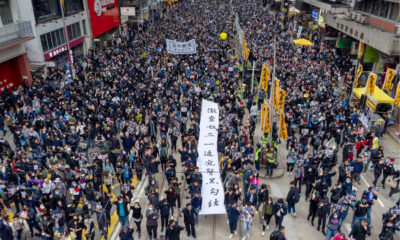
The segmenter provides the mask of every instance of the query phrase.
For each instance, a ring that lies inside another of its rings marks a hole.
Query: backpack
[[[161,148],[160,152],[160,156],[163,157],[167,157],[168,153],[167,154],[167,149],[165,148]]]
[[[279,240],[279,238],[281,234],[279,230],[276,230],[272,232],[270,236],[270,240]]]
[[[292,199],[294,203],[298,203],[300,199],[300,195],[298,191],[299,190],[296,190],[292,197]]]

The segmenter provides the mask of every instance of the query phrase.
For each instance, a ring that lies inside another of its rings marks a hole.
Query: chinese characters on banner
[[[271,130],[270,110],[270,109],[269,105],[265,104],[264,103],[261,107],[261,115],[262,121],[261,128],[264,134],[265,133],[269,133]]]
[[[271,73],[267,64],[264,64],[262,68],[261,78],[260,83],[260,89],[262,89],[264,91],[268,91],[268,84],[270,77],[270,75]]]
[[[383,89],[386,90],[390,90],[392,83],[392,79],[393,81],[396,71],[393,69],[389,69],[391,68],[387,69],[386,75],[385,78],[384,85]]]
[[[226,214],[224,203],[224,192],[219,169],[219,163],[217,147],[218,141],[219,113],[218,104],[213,102],[202,99],[202,106],[200,124],[200,132],[198,146],[199,159],[197,165],[203,176],[203,182],[201,191],[203,200],[200,215],[221,214]]]
[[[366,94],[374,95],[376,83],[377,78],[377,74],[371,72],[369,75],[368,80],[366,86]]]
[[[280,114],[280,120],[279,137],[281,139],[287,141],[287,129],[285,121],[285,115],[282,111]]]
[[[361,59],[362,55],[363,57],[364,51],[364,47],[365,49],[364,42],[360,41],[359,46],[358,55],[358,59]]]
[[[363,66],[360,64],[359,64],[357,69],[356,76],[353,86],[353,88],[356,88],[358,84],[358,81],[362,74],[363,70]]]
[[[395,103],[394,101],[395,106],[400,107],[400,81],[397,86],[397,88],[395,98]]]
[[[285,91],[280,88],[278,88],[278,93],[276,97],[275,112],[277,114],[278,114],[282,111],[283,113],[284,109],[284,105],[285,101],[286,91]]]
[[[172,40],[166,39],[167,51],[170,54],[178,55],[189,54],[195,54],[196,52],[196,43],[194,39],[191,40],[187,42],[180,42]]]
[[[273,101],[271,105],[273,104],[276,109],[277,102],[278,100],[277,101],[277,96],[279,92],[280,81],[279,80],[275,78],[274,81],[275,81],[274,86],[274,92],[272,101]]]

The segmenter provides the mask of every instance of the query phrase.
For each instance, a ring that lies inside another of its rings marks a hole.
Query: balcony
[[[7,48],[26,41],[33,39],[34,37],[32,29],[31,22],[29,21],[24,21],[26,22],[21,22],[16,24],[8,25],[0,28],[0,50]]]

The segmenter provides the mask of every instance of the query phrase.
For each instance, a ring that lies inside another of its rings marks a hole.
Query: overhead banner
[[[396,70],[392,69],[388,68],[386,74],[385,78],[384,85],[383,89],[386,90],[390,90],[392,83],[393,80],[396,72]]]
[[[284,105],[285,101],[286,91],[285,91],[280,88],[279,87],[278,92],[276,99],[275,109],[275,113],[278,114],[282,111],[283,113],[284,109]]]
[[[224,192],[219,167],[219,163],[217,147],[218,141],[219,113],[218,104],[207,100],[202,99],[202,106],[200,124],[200,131],[198,145],[198,151],[199,157],[197,165],[203,176],[202,189],[201,188],[202,202],[202,207],[199,215],[226,214],[224,203]]]
[[[366,93],[372,95],[374,95],[376,85],[377,75],[377,74],[370,72],[366,86]]]
[[[196,43],[194,39],[191,40],[187,42],[180,42],[168,39],[166,39],[167,51],[169,54],[180,55],[191,54],[195,54],[196,52]]]

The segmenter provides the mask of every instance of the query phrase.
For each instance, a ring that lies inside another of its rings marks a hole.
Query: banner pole
[[[214,214],[213,217],[213,227],[212,236],[212,240],[216,240],[216,214]]]

